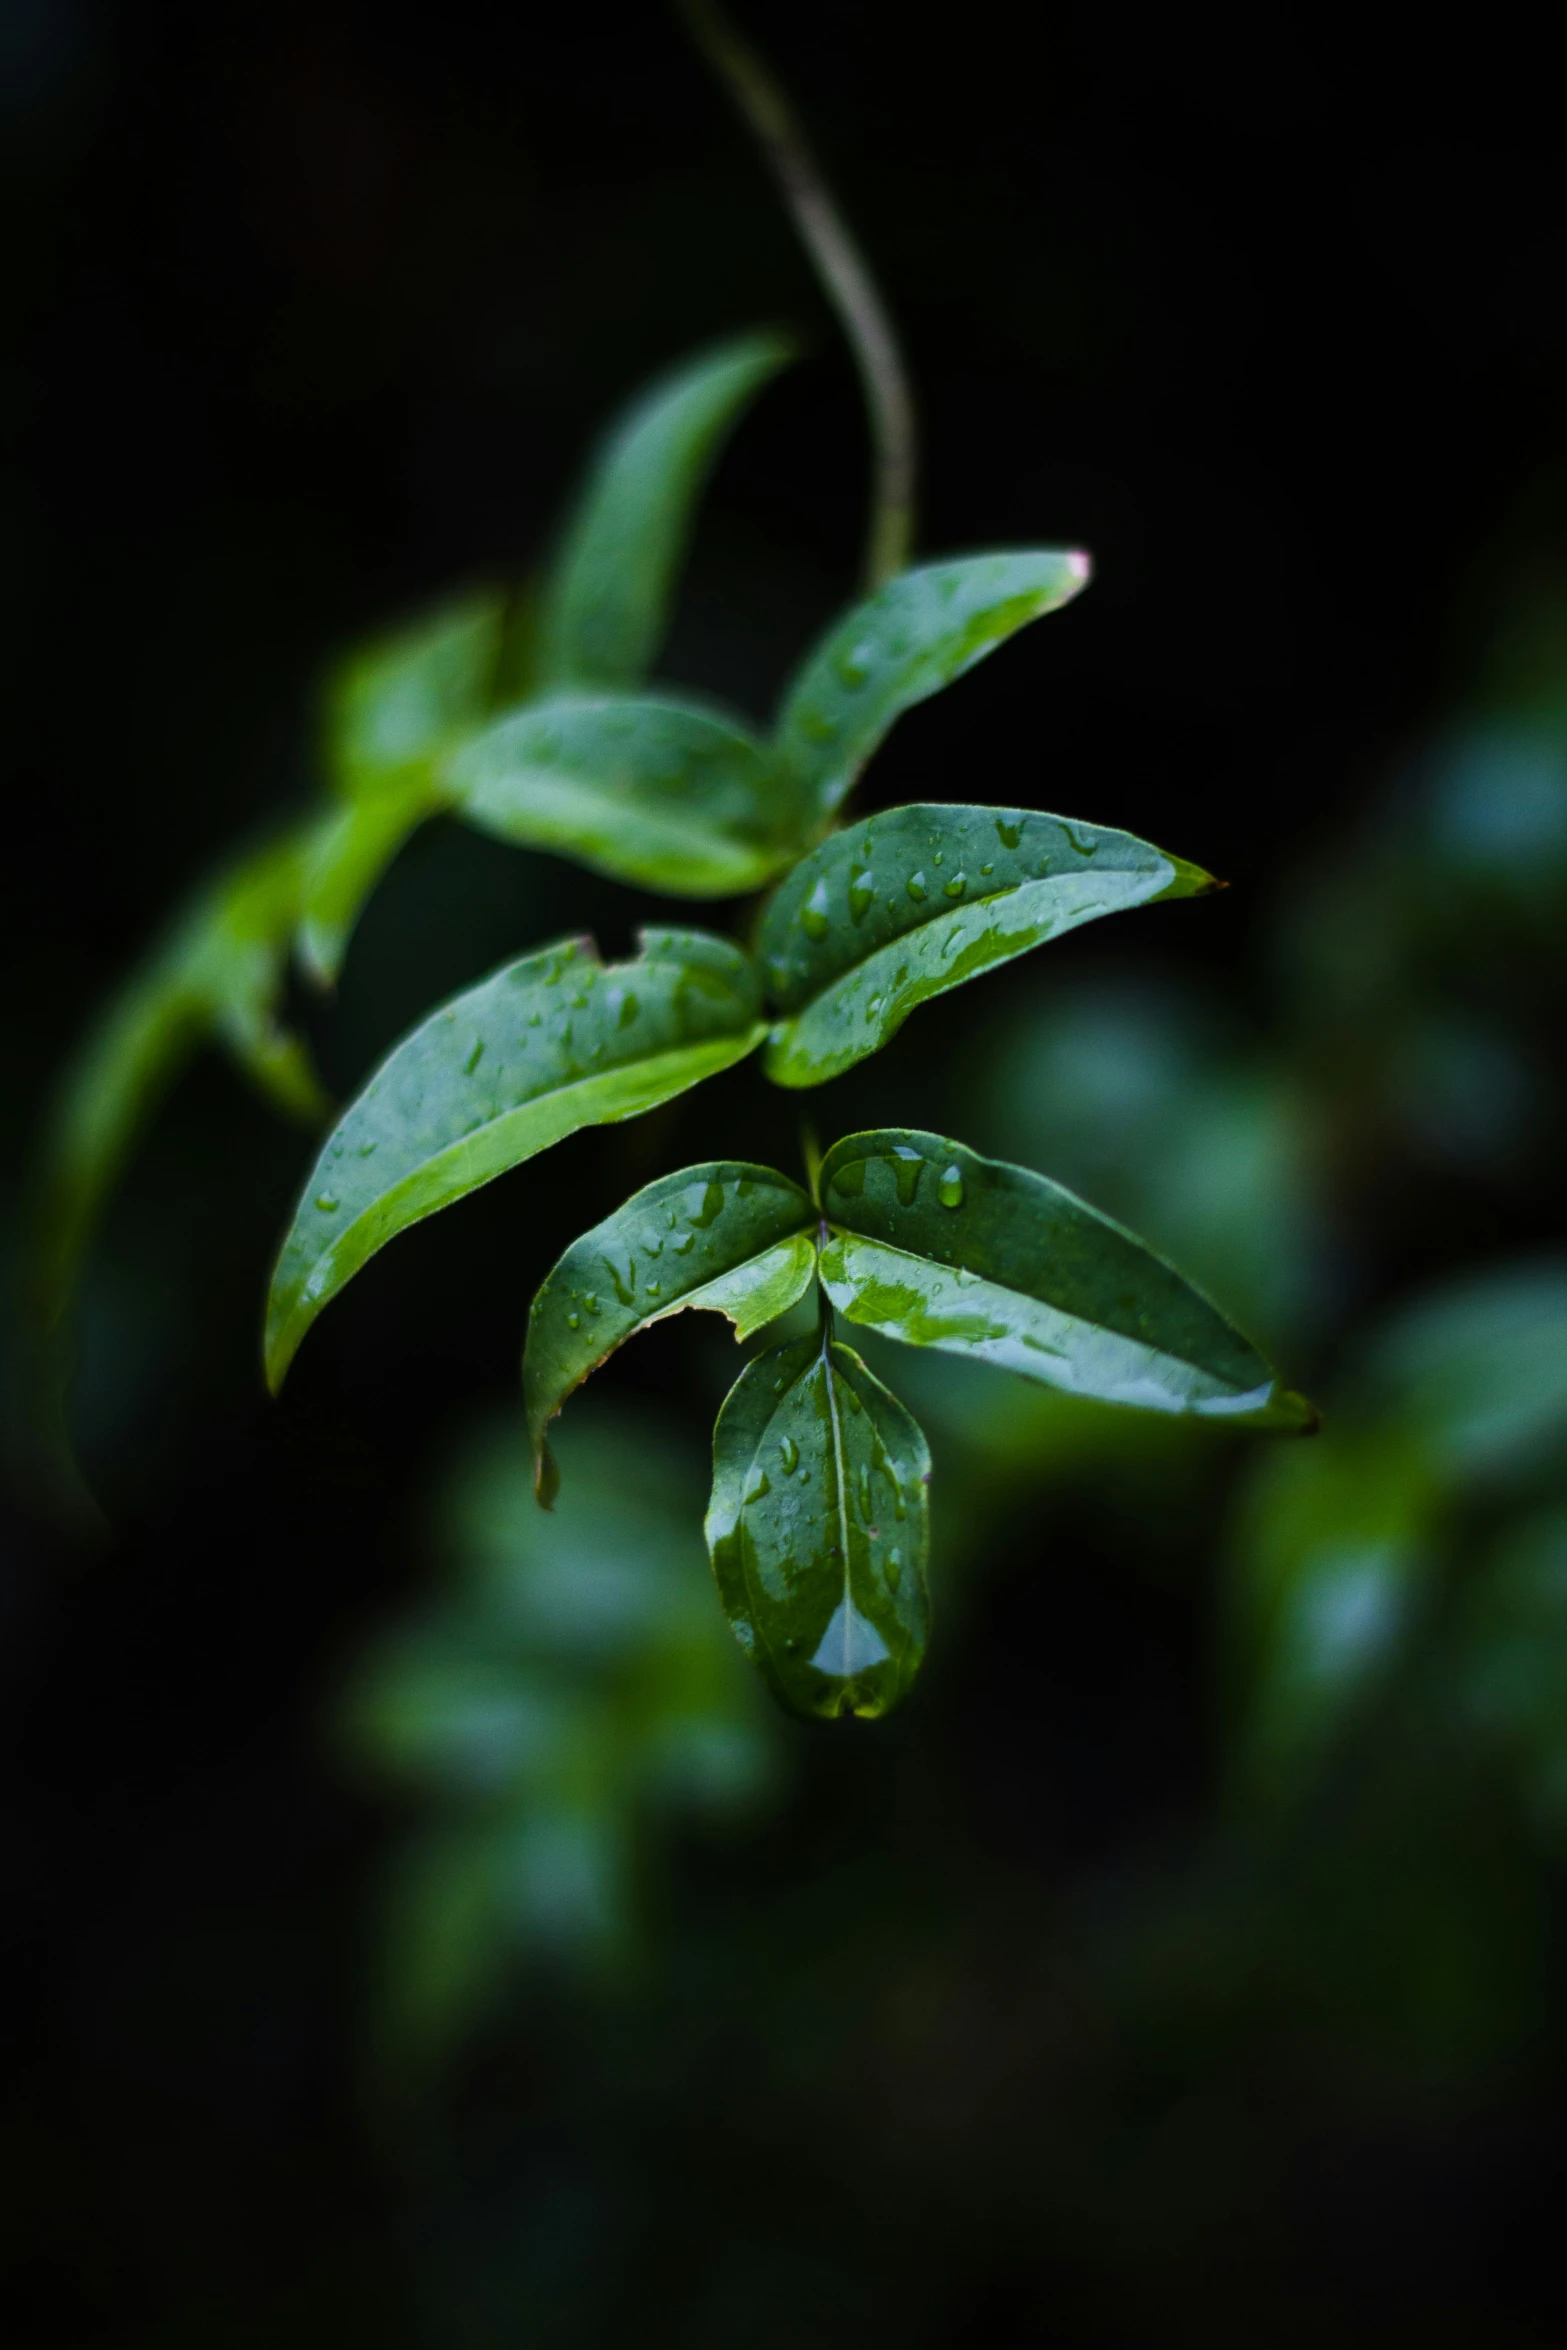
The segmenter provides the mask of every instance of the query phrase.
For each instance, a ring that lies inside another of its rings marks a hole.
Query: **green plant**
[[[275,1091],[304,1106],[307,1063],[274,1017],[291,945],[310,974],[332,978],[365,895],[407,831],[438,808],[508,842],[555,851],[620,881],[691,900],[773,889],[746,941],[698,929],[644,930],[635,956],[606,967],[588,938],[562,938],[522,956],[436,1010],[392,1052],[329,1133],[284,1243],[267,1304],[266,1370],[275,1390],[313,1319],[391,1237],[585,1126],[633,1118],[761,1050],[767,1078],[795,1090],[838,1076],[881,1048],[924,1003],[1089,920],[1215,886],[1204,872],[1125,833],[1011,806],[914,804],[844,825],[847,798],[895,720],[1087,584],[1087,556],[1047,547],[905,566],[912,521],[913,417],[889,323],[780,97],[705,4],[688,13],[772,151],[861,365],[879,455],[865,597],[831,625],[799,667],[766,737],[707,702],[645,689],[695,492],[722,431],[787,354],[768,336],[708,354],[648,396],[611,439],[540,593],[467,602],[348,667],[330,698],[326,756],[334,803],[207,897],[194,920],[201,954],[165,956],[79,1075],[58,1132],[48,1308],[57,1323],[83,1233],[154,1082],[203,1028],[224,1035]],[[708,1540],[728,1620],[781,1699],[801,1713],[880,1715],[905,1693],[925,1651],[928,1452],[918,1425],[838,1336],[838,1322],[993,1363],[1082,1397],[1257,1426],[1304,1429],[1313,1416],[1215,1307],[1142,1242],[1044,1177],[913,1128],[847,1136],[808,1170],[808,1188],[743,1159],[719,1158],[659,1179],[569,1249],[534,1300],[523,1377],[541,1501],[554,1498],[546,1425],[575,1386],[631,1333],[687,1306],[722,1310],[746,1339],[815,1293],[816,1330],[769,1347],[744,1372],[719,1416]],[[245,928],[229,914],[237,895],[264,911]]]

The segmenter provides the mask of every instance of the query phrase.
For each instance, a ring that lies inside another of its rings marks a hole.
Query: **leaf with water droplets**
[[[1208,874],[1128,834],[1023,809],[915,803],[872,817],[830,837],[790,871],[767,903],[757,946],[769,999],[781,1014],[766,1053],[766,1073],[778,1084],[802,1088],[835,1076],[887,1042],[919,1004],[1090,920],[1159,899],[1192,895],[1214,887]]]
[[[943,689],[1023,626],[1068,602],[1086,584],[1090,566],[1085,554],[1060,550],[1034,550],[949,560],[901,574],[837,622],[807,658],[780,709],[776,739],[780,758],[820,820],[836,812],[871,754],[903,711]]]
[[[541,1499],[552,1500],[556,1482],[544,1431],[570,1394],[626,1339],[655,1322],[690,1307],[727,1313],[740,1340],[748,1337],[797,1302],[814,1274],[816,1213],[806,1193],[773,1169],[725,1160],[694,1167],[657,1179],[571,1244],[540,1286],[530,1311],[523,1370],[524,1399]]]
[[[744,1057],[761,1039],[754,970],[738,946],[701,932],[647,930],[635,959],[603,967],[590,940],[571,939],[520,958],[435,1012],[398,1045],[340,1120],[306,1186],[274,1275],[268,1308],[265,1357],[269,1382],[275,1390],[308,1326],[360,1267],[394,1235],[587,1124],[615,1122],[640,1114]],[[330,1211],[316,1205],[323,1192],[337,1201]]]
[[[445,779],[459,813],[471,824],[507,841],[555,851],[622,881],[683,896],[726,896],[754,890],[776,874],[795,854],[799,839],[769,755],[740,724],[718,713],[667,696],[596,695],[556,698],[510,713],[464,746],[449,763]]]
[[[934,1134],[887,1129],[848,1137],[826,1154],[818,1194],[832,1235],[819,1256],[822,1285],[845,1319],[894,1338],[996,1364],[1070,1393],[1116,1404],[1303,1433],[1316,1425],[1311,1406],[1280,1386],[1265,1359],[1210,1301],[1132,1234],[1039,1173],[984,1157]]]
[[[774,335],[751,335],[703,352],[649,389],[614,426],[600,449],[554,565],[541,609],[538,682],[547,688],[628,687],[642,682],[660,645],[674,579],[688,537],[693,508],[726,434],[750,401],[792,357],[790,345]]]
[[[927,1639],[928,1449],[918,1424],[851,1350],[820,1333],[767,1352],[748,1365],[720,1411],[715,1433],[714,1484],[705,1528],[720,1597],[738,1641],[786,1708],[805,1716],[884,1715],[907,1693],[922,1660]]]

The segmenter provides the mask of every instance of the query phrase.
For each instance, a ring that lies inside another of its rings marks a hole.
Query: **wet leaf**
[[[916,803],[890,810],[833,835],[799,863],[774,892],[761,923],[757,949],[770,1000],[785,1017],[774,1028],[764,1066],[773,1081],[794,1088],[822,1083],[884,1045],[919,1004],[1092,919],[1166,897],[1188,896],[1214,887],[1210,876],[1128,834],[1022,809]]]
[[[778,337],[753,334],[699,355],[649,390],[612,429],[598,455],[552,571],[540,614],[539,683],[546,688],[634,687],[646,676],[664,634],[670,593],[689,533],[692,511],[726,434],[745,407],[791,357],[790,346]]]
[[[788,1709],[806,1716],[883,1715],[907,1693],[924,1655],[929,1611],[926,1585],[928,1450],[920,1427],[852,1351],[821,1333],[765,1353],[748,1366],[721,1409],[715,1433],[714,1485],[705,1528],[722,1604],[741,1646]]]
[[[687,896],[726,896],[753,890],[777,873],[795,851],[779,829],[784,802],[765,751],[736,721],[675,699],[631,696],[560,698],[508,714],[458,753],[447,770],[447,783],[465,820],[512,843],[553,850],[625,882]]]
[[[726,1313],[742,1340],[788,1309],[804,1293],[814,1274],[816,1213],[808,1196],[781,1174],[749,1163],[720,1160],[664,1176],[639,1192],[568,1248],[537,1291],[530,1312],[523,1371],[525,1405],[540,1498],[551,1504],[557,1483],[544,1430],[569,1395],[632,1334],[677,1311],[696,1307]]]
[[[1279,1386],[1267,1362],[1212,1304],[1134,1236],[1046,1178],[927,1133],[887,1130],[848,1137],[830,1150],[820,1172],[820,1200],[833,1234],[819,1261],[823,1287],[846,1319],[895,1338],[993,1363],[1062,1390],[1098,1400],[1249,1425],[1301,1430],[1316,1424],[1311,1407]]]
[[[274,1275],[265,1330],[267,1375],[275,1390],[309,1323],[365,1262],[394,1235],[587,1124],[615,1122],[637,1115],[744,1057],[760,1040],[754,971],[743,953],[729,942],[698,932],[647,930],[633,960],[603,967],[590,940],[572,939],[524,956],[436,1011],[398,1045],[344,1115],[310,1176]]]
[[[836,622],[805,662],[781,707],[776,747],[820,820],[836,812],[864,765],[901,713],[945,687],[1027,623],[1058,608],[1080,592],[1089,577],[1089,558],[1075,551],[1031,550],[949,560],[904,573]]]

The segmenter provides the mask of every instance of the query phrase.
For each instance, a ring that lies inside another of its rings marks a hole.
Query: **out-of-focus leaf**
[[[776,747],[820,820],[835,813],[870,756],[902,712],[941,690],[1026,624],[1060,607],[1082,590],[1090,574],[1089,558],[1076,551],[1030,550],[949,560],[901,574],[834,624],[803,664],[779,713]]]
[[[398,1045],[346,1112],[312,1170],[275,1271],[268,1306],[265,1348],[268,1379],[275,1390],[309,1324],[363,1264],[394,1235],[587,1124],[615,1122],[640,1114],[745,1056],[761,1039],[755,975],[746,955],[729,942],[698,932],[646,930],[637,957],[606,968],[588,939],[569,939],[514,961],[435,1012]]]
[[[648,391],[612,429],[594,463],[552,571],[540,612],[538,681],[543,690],[636,686],[648,672],[665,630],[670,593],[689,533],[692,510],[726,434],[749,402],[792,356],[789,344],[771,335],[751,335],[698,355]]]
[[[1454,1670],[1459,1700],[1475,1726],[1511,1760],[1537,1828],[1558,1845],[1567,1833],[1567,1511],[1559,1507],[1531,1515],[1507,1530],[1480,1565],[1460,1611]]]
[[[328,782],[341,797],[357,799],[430,779],[438,762],[464,735],[482,723],[491,706],[501,653],[505,606],[500,595],[485,595],[446,609],[351,656],[336,673],[328,695],[324,751]]]
[[[544,1430],[574,1389],[633,1333],[688,1307],[727,1313],[742,1340],[788,1309],[804,1293],[814,1273],[813,1205],[804,1191],[773,1170],[743,1162],[719,1160],[662,1177],[633,1196],[600,1224],[573,1242],[542,1283],[531,1306],[523,1370],[524,1396],[540,1498],[550,1503],[558,1484]]]
[[[833,1235],[819,1258],[823,1287],[846,1319],[904,1341],[987,1361],[1079,1396],[1246,1425],[1301,1430],[1316,1424],[1310,1405],[1280,1387],[1265,1360],[1212,1304],[1135,1237],[1040,1174],[987,1158],[936,1135],[893,1129],[848,1137],[828,1152],[820,1173],[820,1199]]]
[[[297,948],[302,962],[320,985],[332,985],[338,978],[355,925],[367,899],[405,841],[427,819],[447,803],[445,790],[424,774],[416,773],[388,782],[382,789],[333,810],[315,829],[307,858]]]
[[[768,902],[757,947],[770,999],[785,1017],[775,1028],[764,1065],[775,1082],[795,1088],[823,1082],[883,1046],[920,1003],[1093,918],[1162,898],[1195,894],[1214,886],[1209,876],[1129,835],[1020,809],[915,804],[869,818],[828,839],[789,873]]]
[[[794,852],[787,795],[762,747],[736,723],[722,715],[669,698],[603,695],[554,699],[508,714],[466,746],[450,762],[445,779],[461,814],[479,829],[520,845],[551,849],[623,881],[682,896],[728,896],[753,890],[777,873]]]
[[[739,1643],[787,1708],[805,1716],[883,1715],[905,1695],[922,1661],[927,1635],[928,1449],[918,1425],[853,1352],[824,1333],[763,1353],[747,1367],[721,1409],[715,1433],[714,1485],[705,1528],[721,1600]]]
[[[1526,1467],[1567,1433],[1567,1266],[1558,1259],[1537,1261],[1462,1281],[1422,1301],[1396,1318],[1368,1352],[1366,1395],[1414,1431],[1450,1479],[1490,1480]]]

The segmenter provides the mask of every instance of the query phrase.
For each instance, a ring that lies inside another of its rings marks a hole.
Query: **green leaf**
[[[503,598],[490,593],[447,608],[351,656],[337,671],[328,691],[324,750],[328,779],[339,794],[351,800],[430,777],[438,760],[464,735],[482,722],[490,707],[501,655],[505,607]]]
[[[807,658],[785,699],[776,728],[778,752],[821,819],[836,811],[874,750],[902,712],[943,689],[1023,626],[1071,600],[1089,580],[1089,558],[1075,551],[1034,550],[949,560],[904,573],[840,619]]]
[[[597,457],[548,583],[540,615],[539,683],[546,688],[634,687],[647,674],[664,633],[670,593],[689,533],[692,511],[725,436],[746,405],[793,355],[787,342],[757,334],[703,353],[652,387],[612,429]]]
[[[1207,1299],[1130,1233],[1043,1176],[978,1154],[936,1135],[892,1129],[852,1136],[835,1145],[822,1165],[819,1196],[833,1235],[820,1256],[820,1278],[832,1302],[850,1321],[905,1341],[991,1362],[1071,1393],[1116,1403],[1258,1426],[1305,1430],[1316,1423],[1311,1407],[1279,1386],[1265,1360]]]
[[[786,1087],[820,1084],[883,1046],[920,1003],[1089,920],[1161,898],[1192,895],[1215,887],[1208,875],[1128,834],[1016,808],[917,804],[891,809],[832,836],[791,871],[768,903],[759,932],[758,953],[770,999],[787,1017],[774,1028],[765,1063],[768,1076]]]
[[[333,985],[340,974],[350,938],[366,900],[406,840],[426,819],[448,803],[445,791],[424,773],[414,771],[334,811],[317,826],[306,862],[301,919],[296,943],[301,960],[320,985]]]
[[[623,881],[685,896],[728,896],[756,889],[788,863],[799,844],[786,797],[763,748],[733,720],[667,697],[596,696],[555,699],[509,714],[458,752],[446,772],[448,784],[466,821],[512,843],[550,849]]]
[[[740,1644],[788,1709],[806,1716],[883,1715],[907,1693],[924,1655],[929,1614],[926,1584],[928,1449],[918,1424],[850,1349],[829,1339],[825,1331],[761,1355],[747,1367],[720,1411],[715,1434],[714,1485],[705,1528],[722,1604]]]
[[[658,1178],[571,1245],[544,1280],[531,1306],[523,1368],[525,1408],[535,1458],[537,1491],[548,1506],[558,1485],[544,1430],[568,1397],[630,1335],[688,1307],[727,1313],[742,1340],[792,1306],[808,1287],[815,1270],[814,1206],[801,1189],[773,1170],[743,1162],[720,1160]]]
[[[528,954],[437,1010],[397,1046],[344,1115],[311,1174],[273,1277],[265,1341],[268,1380],[275,1391],[307,1327],[359,1268],[394,1235],[587,1124],[615,1122],[640,1114],[745,1056],[760,1040],[754,971],[739,947],[701,932],[647,930],[635,959],[603,967],[590,940],[573,938]]]

